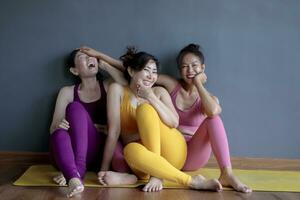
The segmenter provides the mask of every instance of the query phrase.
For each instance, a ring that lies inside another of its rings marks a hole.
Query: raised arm
[[[99,68],[105,71],[110,75],[112,79],[107,79],[109,80],[105,81],[104,80],[105,88],[108,88],[108,85],[114,81],[122,85],[128,85],[128,83],[124,76],[123,72],[117,69],[111,65],[104,61],[103,60],[99,60]]]
[[[123,65],[122,61],[119,60],[111,57],[107,55],[92,48],[85,46],[81,47],[80,46],[80,51],[87,54],[87,55],[95,57],[108,63],[114,67],[121,71],[124,71],[125,69]]]
[[[161,86],[165,88],[166,88],[166,90],[170,93],[172,92],[177,85],[178,84],[179,84],[178,80],[168,75],[167,75],[162,74],[158,75],[158,80],[157,78],[156,84]]]
[[[65,119],[65,114],[67,105],[71,102],[73,101],[73,86],[67,86],[60,89],[56,102],[55,108],[52,121],[50,128],[50,134],[52,134],[55,130],[59,128],[68,129],[68,123]]]
[[[108,127],[108,134],[105,145],[103,159],[100,171],[105,171],[109,170],[109,169],[113,155],[120,133],[121,128],[120,121],[120,105],[121,97],[123,93],[123,89],[122,86],[116,83],[112,83],[109,87],[107,95],[107,105]]]
[[[212,95],[208,92],[204,86],[204,82],[205,83],[207,78],[204,72],[203,72],[199,74],[193,79],[193,81],[198,91],[199,95],[201,99],[202,105],[204,109],[205,114],[209,117],[212,117],[220,114],[222,110],[220,105],[219,104],[218,98]]]

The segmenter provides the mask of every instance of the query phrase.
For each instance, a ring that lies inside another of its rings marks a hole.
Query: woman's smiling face
[[[157,80],[158,75],[157,72],[157,68],[156,64],[154,60],[149,60],[146,64],[144,68],[140,71],[134,71],[131,82],[132,81],[134,81],[134,83],[141,85],[145,86],[143,87],[151,88]]]

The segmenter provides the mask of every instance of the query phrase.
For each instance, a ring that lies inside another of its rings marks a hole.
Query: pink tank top
[[[173,104],[179,116],[179,125],[178,129],[182,130],[184,133],[184,130],[195,133],[206,117],[201,111],[201,101],[200,97],[198,97],[191,107],[187,109],[183,110],[179,109],[176,104],[176,100],[179,90],[182,88],[180,84],[178,84],[170,94]]]

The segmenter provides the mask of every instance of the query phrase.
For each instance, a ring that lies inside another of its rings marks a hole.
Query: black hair
[[[201,63],[204,64],[205,58],[204,60],[204,56],[202,52],[202,48],[197,44],[192,43],[188,45],[182,49],[181,50],[178,55],[176,59],[177,63],[177,67],[178,65],[179,69],[183,58],[186,54],[191,53],[198,57],[199,58]]]
[[[132,46],[128,47],[127,48],[127,52],[123,55],[120,58],[123,63],[123,65],[125,68],[124,75],[127,81],[130,82],[131,78],[127,70],[129,66],[133,70],[137,71],[141,71],[149,61],[149,60],[153,60],[156,64],[156,65],[158,69],[159,64],[158,60],[152,55],[148,53],[144,52],[138,52],[136,48]]]
[[[80,52],[80,49],[74,49],[67,57],[65,62],[66,64],[67,70],[67,74],[69,74],[69,68],[74,68],[75,66],[75,59],[78,52]],[[103,75],[102,77],[101,73],[97,73],[97,80],[103,80]],[[80,83],[81,81],[81,79],[77,76],[75,76],[75,81],[76,83]],[[72,77],[74,77],[73,75]]]
[[[75,67],[75,60],[76,54],[81,50],[77,49],[74,49],[69,55],[67,59],[67,68]]]

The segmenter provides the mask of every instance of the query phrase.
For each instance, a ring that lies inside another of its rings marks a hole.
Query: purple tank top
[[[93,122],[93,123],[105,125],[107,124],[107,120],[106,99],[106,92],[102,81],[99,81],[101,96],[102,97],[98,100],[93,102],[87,103],[81,101],[78,94],[78,90],[79,84],[76,84],[74,88],[74,101],[81,103],[88,113],[91,118]]]
[[[182,88],[180,84],[178,84],[170,94],[173,104],[179,116],[179,127],[177,127],[181,130],[187,130],[190,132],[191,132],[195,133],[206,117],[201,111],[201,101],[200,97],[198,97],[191,107],[187,109],[183,110],[179,109],[176,104],[176,100],[179,90]]]

